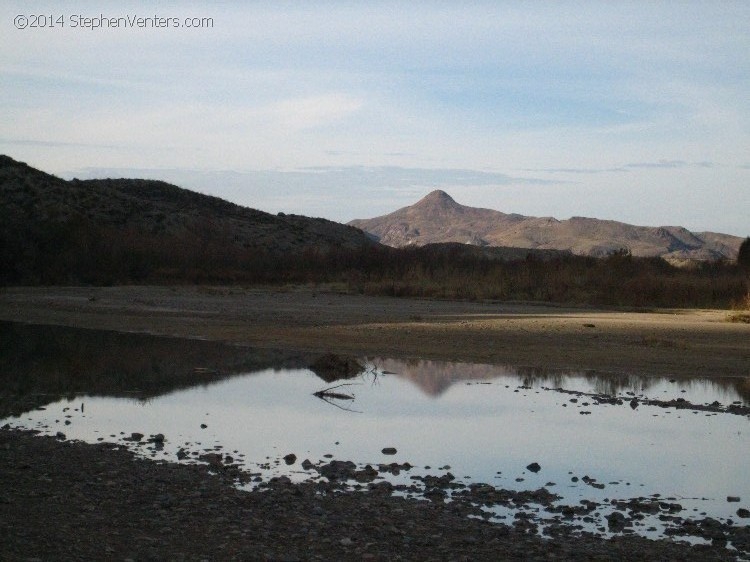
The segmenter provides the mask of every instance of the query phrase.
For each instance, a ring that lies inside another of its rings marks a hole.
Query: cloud
[[[687,162],[680,160],[660,160],[656,162],[650,162],[630,163],[623,165],[627,168],[683,168],[687,166]]]
[[[696,168],[714,168],[721,167],[722,165],[711,161],[689,162],[682,160],[671,160],[664,159],[652,162],[642,162],[628,163],[613,167],[601,168],[530,168],[524,170],[530,172],[558,174],[582,174],[586,175],[610,173],[617,173],[628,172],[637,169],[673,169]]]
[[[346,118],[362,108],[365,100],[355,98],[346,94],[335,93],[302,98],[282,100],[256,110],[259,117],[267,117],[278,123],[282,127],[295,130],[312,128],[322,126]]]
[[[626,172],[627,170],[622,167],[616,167],[614,168],[538,168],[526,169],[525,171],[540,173],[539,172],[555,174],[583,174],[588,175],[615,172]]]
[[[655,162],[646,162],[630,163],[622,165],[625,168],[646,168],[667,169],[690,168],[712,168],[720,166],[720,165],[714,162],[707,161],[693,162],[689,162],[682,160],[667,160],[663,159]]]
[[[92,148],[111,149],[116,150],[124,148],[124,145],[103,144],[83,143],[56,141],[45,140],[25,139],[0,138],[0,145],[21,146],[41,147],[50,148]]]

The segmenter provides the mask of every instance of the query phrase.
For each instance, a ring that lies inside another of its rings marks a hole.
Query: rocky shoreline
[[[627,534],[606,539],[586,534],[574,535],[562,525],[549,537],[538,536],[535,525],[493,523],[468,515],[462,502],[424,501],[394,496],[383,485],[349,493],[329,482],[294,484],[281,477],[250,493],[234,487],[236,474],[204,464],[194,465],[142,460],[121,445],[107,444],[90,445],[8,428],[0,430],[0,522],[0,557],[4,560],[78,560],[101,559],[124,560],[486,560],[735,560],[740,553],[726,548],[727,530],[721,523],[716,529],[707,521],[692,522],[703,537],[714,541],[711,545],[689,545],[667,540],[655,541]],[[747,526],[738,528],[731,541],[747,540]],[[485,497],[490,491],[478,488],[470,493]]]

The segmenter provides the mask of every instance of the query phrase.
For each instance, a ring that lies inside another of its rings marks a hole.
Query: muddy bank
[[[592,369],[601,371],[663,376],[750,377],[750,325],[727,322],[727,311],[649,311],[629,312],[509,303],[440,301],[359,296],[311,288],[249,289],[234,287],[178,287],[38,288],[5,288],[0,291],[0,319],[28,322],[180,336],[230,342],[259,347],[284,347],[304,351],[518,365],[558,369]]]
[[[146,559],[199,560],[207,559],[290,560],[695,560],[733,560],[734,554],[721,546],[688,546],[665,541],[653,541],[631,536],[605,540],[589,536],[572,537],[561,531],[553,540],[539,538],[524,525],[504,526],[468,518],[449,504],[396,498],[380,491],[345,493],[313,484],[293,485],[281,480],[261,492],[242,492],[231,486],[231,477],[219,471],[211,475],[207,467],[143,461],[115,445],[90,445],[36,436],[28,432],[0,430],[0,478],[4,485],[0,494],[0,557],[6,560],[51,559]]]

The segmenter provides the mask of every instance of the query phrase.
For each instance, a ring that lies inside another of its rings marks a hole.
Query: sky
[[[5,0],[0,6],[0,152],[63,178],[140,177],[160,179],[261,210],[319,216],[342,222],[381,215],[413,203],[433,189],[444,189],[460,203],[535,216],[586,216],[644,225],[676,225],[745,236],[750,235],[750,2],[659,1],[327,2],[96,2],[90,1],[18,2]]]

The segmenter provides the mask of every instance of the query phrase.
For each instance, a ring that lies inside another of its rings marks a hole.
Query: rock
[[[223,459],[221,454],[215,453],[205,453],[207,454],[200,455],[199,459],[209,464],[209,466],[216,468],[223,466]]]
[[[62,432],[58,431],[56,434],[56,437],[59,439],[64,440],[66,439],[66,435]]]
[[[727,502],[740,502],[741,500],[741,498],[736,496],[728,496],[727,498]]]
[[[290,485],[292,484],[291,479],[287,476],[280,476],[276,477],[272,477],[269,482],[270,484],[275,485],[283,486]]]
[[[200,424],[201,429],[204,429],[208,427],[206,424],[202,423],[203,424]]]
[[[537,473],[541,470],[541,466],[536,462],[532,462],[532,463],[526,466],[527,470],[531,471],[529,472]]]
[[[389,482],[384,480],[376,483],[369,484],[369,488],[371,491],[389,494],[393,491],[393,485]]]
[[[604,517],[607,519],[609,528],[610,530],[615,532],[623,530],[627,524],[627,519],[624,514],[618,511],[615,511]]]
[[[330,480],[347,480],[354,477],[354,473],[356,469],[355,463],[348,461],[343,461],[333,460],[329,463],[321,466],[317,469],[320,474]]]
[[[157,443],[162,443],[165,441],[165,437],[163,433],[159,433],[157,434],[152,436],[149,440],[150,442]]]
[[[382,454],[387,455],[394,455],[397,453],[397,449],[393,447],[386,447],[381,450]]]
[[[367,482],[371,482],[376,479],[379,473],[371,465],[367,465],[361,470],[355,472],[353,476],[359,482],[363,483]]]
[[[286,464],[288,465],[292,465],[296,462],[297,458],[295,454],[291,453],[286,455],[283,458]]]
[[[126,440],[137,442],[139,442],[143,439],[144,435],[142,433],[134,432],[132,432],[129,438],[126,438]]]
[[[750,510],[743,508],[739,508],[736,513],[737,513],[738,517],[743,518],[750,518]]]
[[[313,468],[314,466],[312,462],[308,459],[306,459],[301,463],[301,467],[305,470],[309,470]]]

